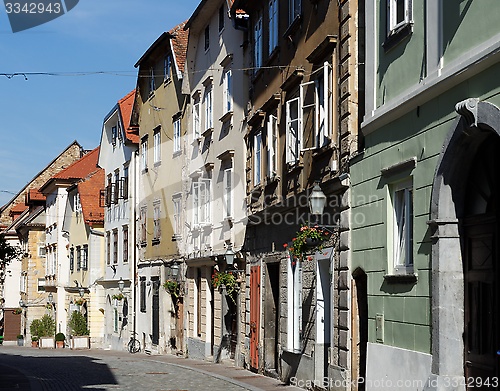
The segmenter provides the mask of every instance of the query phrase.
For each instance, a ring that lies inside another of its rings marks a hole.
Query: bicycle
[[[132,353],[136,353],[140,352],[141,348],[140,341],[133,336],[131,336],[127,346],[129,352]]]

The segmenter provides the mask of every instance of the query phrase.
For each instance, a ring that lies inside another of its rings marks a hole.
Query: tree
[[[70,328],[74,336],[84,336],[89,335],[89,331],[87,327],[87,322],[83,314],[78,311],[73,311],[69,320],[68,325]]]
[[[5,239],[5,234],[0,234],[0,269],[4,269],[12,260],[19,259],[21,252],[20,248],[11,246]]]

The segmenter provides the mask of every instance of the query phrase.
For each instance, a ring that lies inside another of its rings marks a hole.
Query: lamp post
[[[57,322],[57,312],[56,305],[54,302],[54,298],[52,292],[49,292],[47,299],[47,302],[50,306],[52,311],[53,309],[54,313],[54,318],[57,325],[60,326]],[[60,332],[60,328],[59,326],[59,330]]]
[[[85,288],[81,287],[79,289],[79,295],[82,299],[85,293]]]
[[[231,245],[228,245],[228,247],[225,253],[224,252],[224,257],[227,266],[231,266],[234,264],[235,254],[233,250]]]
[[[309,197],[309,206],[311,214],[319,216],[323,215],[325,204],[326,206],[327,199],[326,195],[322,191],[318,181],[315,184]]]
[[[177,262],[175,261],[171,264],[170,269],[171,267],[171,273],[176,281],[179,273],[179,266]]]
[[[123,292],[125,284],[125,283],[121,276],[120,279],[118,282],[118,288],[121,294]]]

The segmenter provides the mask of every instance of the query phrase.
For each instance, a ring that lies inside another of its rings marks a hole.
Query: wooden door
[[[494,218],[473,218],[467,220],[465,225],[466,253],[464,269],[465,293],[465,373],[467,379],[480,379],[484,381],[499,376],[498,366],[499,360],[496,353],[500,348],[498,333],[498,311],[499,299],[498,290],[497,241],[496,224]],[[480,388],[476,383],[474,389]]]
[[[159,345],[159,295],[160,281],[158,277],[150,279],[152,280],[152,339],[152,345]]]
[[[250,364],[251,368],[258,370],[259,366],[259,341],[260,319],[260,286],[261,266],[252,266],[250,270]]]

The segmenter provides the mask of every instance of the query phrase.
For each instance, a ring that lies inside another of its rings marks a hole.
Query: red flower
[[[284,246],[282,247],[287,248],[288,246],[288,244],[286,243],[282,245]]]
[[[307,260],[308,258],[308,261],[312,261],[313,259],[313,257],[312,256],[308,256]]]
[[[295,241],[296,239],[297,238],[293,238],[292,241]]]

